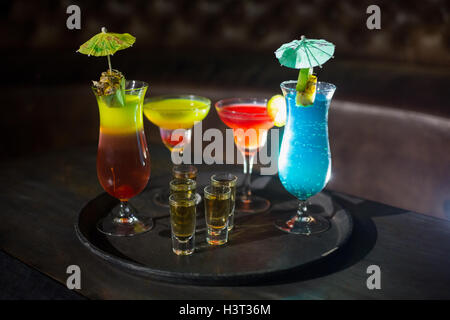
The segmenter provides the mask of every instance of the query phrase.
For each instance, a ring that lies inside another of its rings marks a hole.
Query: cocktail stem
[[[250,198],[252,193],[251,192],[251,176],[253,164],[255,153],[250,153],[248,154],[244,152],[242,152],[242,153],[244,160],[244,165],[243,169],[244,169],[245,178],[243,188],[243,198],[246,199]]]
[[[115,217],[114,218],[114,222],[117,223],[132,223],[135,218],[133,214],[133,210],[130,206],[127,200],[121,200],[120,203],[119,209]]]
[[[299,200],[299,207],[298,205],[297,215],[292,218],[291,221],[300,221],[304,223],[311,224],[315,223],[316,222],[315,218],[308,213],[308,208],[307,210],[308,202],[307,200]]]
[[[307,215],[307,201],[305,200],[299,200],[298,208],[297,210],[297,214],[299,217],[303,217]]]

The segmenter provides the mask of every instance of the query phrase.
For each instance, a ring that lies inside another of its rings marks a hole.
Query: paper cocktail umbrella
[[[305,105],[309,105],[314,102],[315,92],[315,87],[317,83],[317,78],[312,73],[312,69],[317,66],[322,67],[323,64],[333,57],[335,48],[334,44],[322,39],[308,39],[302,36],[300,40],[295,40],[284,44],[274,52],[281,65],[291,68],[299,69],[299,75],[296,89],[297,91],[297,104]]]
[[[89,56],[107,56],[108,62],[109,70],[112,70],[111,65],[110,59],[110,55],[112,55],[119,50],[122,50],[130,47],[135,43],[136,38],[128,33],[119,34],[117,33],[108,33],[105,27],[102,27],[101,32],[97,34],[79,47],[78,52],[85,54]]]

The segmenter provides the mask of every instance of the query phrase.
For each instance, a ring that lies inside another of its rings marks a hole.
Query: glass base
[[[292,234],[309,235],[321,233],[327,231],[330,227],[330,222],[325,218],[319,215],[301,215],[295,214],[291,219],[287,220],[276,220],[275,224],[277,228],[285,232]]]
[[[162,207],[169,207],[169,198],[170,194],[169,189],[162,189],[157,192],[154,195],[152,200],[154,204],[155,204]]]
[[[240,197],[236,198],[235,207],[235,212],[250,213],[260,213],[264,212],[268,210],[270,206],[270,201],[261,197],[253,195],[249,197]]]
[[[101,232],[107,235],[114,236],[132,236],[144,233],[152,229],[153,227],[153,219],[150,217],[138,214],[133,214],[128,217],[129,218],[121,219],[115,217],[111,214],[102,219],[97,223],[97,229]]]
[[[209,245],[222,245],[227,243],[228,241],[228,226],[220,230],[212,228],[208,226],[207,229],[207,233],[206,240]]]
[[[177,249],[173,248],[172,251],[177,255],[191,255],[194,251],[194,249],[184,250]]]
[[[159,206],[169,208],[169,198],[170,194],[168,189],[166,190],[161,190],[155,193],[152,200],[154,204],[158,205]],[[197,206],[200,202],[201,202],[202,198],[200,194],[196,193],[196,198],[195,202]]]
[[[194,235],[192,236],[188,239],[182,241],[172,234],[172,251],[177,255],[189,255],[193,253],[195,249],[195,239]]]

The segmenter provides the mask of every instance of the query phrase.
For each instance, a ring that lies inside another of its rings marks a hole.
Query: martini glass
[[[336,87],[332,84],[318,81],[315,100],[313,104],[308,106],[296,106],[296,89],[297,81],[285,81],[280,85],[286,100],[287,110],[287,119],[278,162],[279,177],[284,188],[299,200],[298,210],[287,220],[276,220],[276,225],[279,229],[288,233],[308,235],[320,233],[326,231],[330,225],[327,219],[309,210],[307,199],[320,192],[324,188],[331,176],[331,156],[328,137],[328,109]]]
[[[178,152],[181,158],[184,148],[191,142],[192,128],[196,122],[202,121],[207,115],[210,109],[211,101],[204,97],[193,95],[164,95],[146,99],[144,102],[144,113],[148,120],[159,127],[162,141],[167,148],[172,152]],[[153,200],[157,205],[169,207],[169,189],[166,188],[155,194]],[[197,203],[201,198],[197,193]]]
[[[237,148],[241,153],[244,159],[244,165],[243,169],[245,178],[241,194],[236,197],[235,208],[235,212],[258,213],[266,211],[270,206],[270,202],[266,199],[252,194],[251,187],[251,176],[254,157],[260,148],[266,144],[268,130],[273,127],[274,123],[267,112],[267,99],[259,98],[232,98],[218,101],[215,105],[218,114],[222,121],[229,127],[233,129],[234,141]]]

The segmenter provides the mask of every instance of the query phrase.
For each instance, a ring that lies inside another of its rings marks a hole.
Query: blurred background
[[[236,96],[270,96],[280,93],[279,84],[285,80],[296,79],[297,71],[280,66],[273,53],[283,43],[305,36],[309,38],[323,38],[336,44],[335,57],[321,69],[316,68],[319,80],[333,83],[338,87],[329,113],[330,139],[333,161],[333,177],[329,184],[330,189],[450,220],[450,89],[450,2],[443,0],[419,1],[348,1],[314,0],[306,1],[218,0],[76,1],[5,1],[1,1],[1,28],[0,54],[2,63],[1,92],[3,112],[0,118],[2,139],[0,154],[2,161],[29,158],[42,154],[88,146],[95,152],[98,136],[98,108],[89,86],[107,67],[106,58],[89,57],[75,52],[79,46],[105,26],[111,32],[129,32],[138,39],[132,48],[116,53],[112,58],[113,67],[123,72],[127,79],[140,79],[150,83],[149,95],[172,93],[191,93],[208,97],[214,102],[222,98]],[[375,3],[381,8],[381,30],[370,30],[366,27],[367,7]],[[67,7],[74,4],[81,8],[81,30],[70,30],[66,27]],[[146,120],[146,132],[150,145],[161,144],[158,129]],[[212,108],[202,127],[225,128]]]

